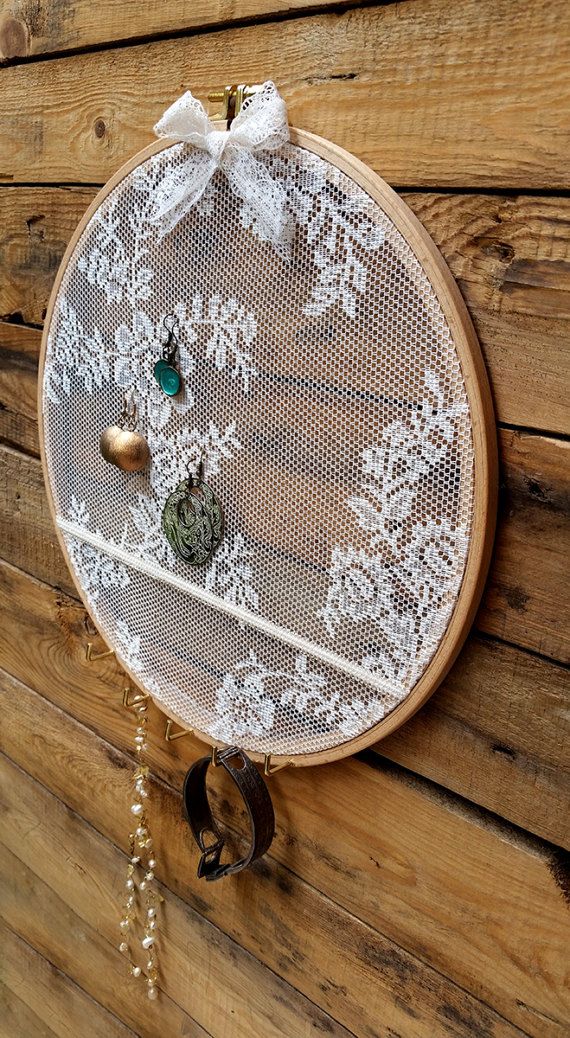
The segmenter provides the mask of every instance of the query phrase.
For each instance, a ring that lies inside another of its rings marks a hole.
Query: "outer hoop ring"
[[[489,567],[496,524],[498,473],[496,428],[489,381],[475,330],[455,280],[433,240],[406,204],[381,177],[358,159],[332,142],[306,131],[290,128],[291,143],[307,150],[330,162],[354,181],[382,208],[412,249],[434,290],[449,326],[460,364],[470,409],[474,454],[473,524],[463,580],[448,627],[429,665],[407,697],[377,724],[364,733],[326,750],[296,755],[271,755],[272,767],[287,764],[306,766],[331,762],[356,753],[389,735],[412,717],[436,690],[452,666],[468,634],[478,608]],[[41,460],[49,507],[59,544],[81,601],[91,616],[83,591],[74,575],[63,537],[58,527],[46,460],[43,414],[43,385],[48,332],[61,282],[76,245],[87,224],[104,199],[136,167],[151,156],[171,146],[174,142],[155,141],[136,154],[114,174],[97,195],[80,221],[63,256],[51,293],[42,336],[38,384],[38,413]],[[195,728],[193,734],[208,745],[219,747],[223,745]],[[265,754],[250,752],[248,757],[261,764],[268,758]],[[137,680],[118,655],[118,660],[134,685],[138,687]],[[170,712],[169,717],[184,729],[186,723]]]

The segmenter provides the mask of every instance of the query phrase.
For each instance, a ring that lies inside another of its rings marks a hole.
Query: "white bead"
[[[147,972],[148,971],[154,970],[155,966],[154,960],[150,959],[149,959],[146,965]]]
[[[154,878],[154,872],[151,870],[146,873],[145,878],[148,881],[152,881]]]
[[[153,919],[156,915],[156,909],[152,907],[148,909],[147,914],[147,915],[149,919]]]
[[[133,966],[131,971],[133,976],[138,978],[141,974],[141,968],[138,966]]]
[[[142,942],[142,947],[147,951],[154,943],[155,939],[153,935],[146,935]]]
[[[148,998],[151,1000],[156,1000],[158,997],[158,992],[157,988],[153,986],[149,986],[148,991]]]
[[[143,811],[143,805],[139,803],[133,803],[131,806],[131,812],[136,816],[142,815]]]
[[[140,856],[133,856],[131,859],[131,863],[134,865],[140,863]]]
[[[146,828],[141,826],[139,826],[136,830],[136,836],[139,838],[143,838],[146,834]]]
[[[142,880],[139,885],[139,889],[142,891],[146,890],[147,886],[147,884],[146,880]]]
[[[128,944],[125,942],[121,942],[119,945],[119,951],[124,954],[124,953],[128,952]]]
[[[134,881],[130,878],[126,880],[125,886],[127,890],[133,890],[134,888]]]
[[[121,932],[125,933],[129,928],[129,920],[127,919],[122,919],[119,925],[120,927]]]
[[[149,930],[154,931],[157,927],[157,923],[155,919],[152,919],[147,923]]]
[[[148,798],[149,794],[147,790],[141,787],[138,790],[139,795],[143,798]]]
[[[149,859],[148,864],[149,869],[154,869],[155,865],[156,867],[156,862],[154,858],[150,858],[152,859]]]
[[[144,735],[136,735],[134,741],[138,746],[142,746],[144,743]]]

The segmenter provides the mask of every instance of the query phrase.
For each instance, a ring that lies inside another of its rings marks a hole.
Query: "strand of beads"
[[[140,763],[141,756],[147,746],[146,739],[147,714],[146,697],[138,696],[134,699],[137,718],[135,749],[139,764],[134,774],[134,796],[130,811],[138,823],[134,832],[130,833],[130,859],[127,869],[125,910],[120,925],[122,939],[118,949],[130,958],[130,973],[136,978],[143,976],[143,969],[133,961],[129,940],[137,915],[137,891],[143,915],[141,947],[148,957],[145,971],[148,999],[155,1000],[158,996],[158,974],[155,943],[157,926],[157,909],[162,899],[156,887],[155,872],[156,861],[152,855],[152,843],[144,803],[149,794],[147,783],[149,768]],[[149,855],[145,867],[143,863],[143,856]]]

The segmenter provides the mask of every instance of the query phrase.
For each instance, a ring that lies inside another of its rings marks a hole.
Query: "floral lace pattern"
[[[297,224],[306,231],[308,243],[312,246],[317,278],[310,297],[302,309],[307,316],[318,316],[338,303],[349,318],[355,318],[358,300],[366,292],[367,278],[366,254],[377,250],[384,244],[385,232],[374,217],[374,206],[360,191],[356,196],[341,194],[342,201],[339,205],[339,188],[342,179],[339,171],[325,170],[319,160],[311,163],[309,175],[302,186],[286,167],[284,172],[289,202]]]
[[[459,594],[469,546],[473,467],[470,416],[458,358],[443,311],[410,247],[378,205],[345,174],[314,154],[289,144],[255,158],[285,198],[293,234],[280,252],[245,198],[233,194],[228,170],[216,169],[193,207],[164,235],[154,220],[158,187],[170,169],[178,183],[193,154],[189,144],[177,144],[146,159],[109,193],[86,226],[61,283],[48,333],[44,381],[46,450],[58,518],[73,568],[95,618],[120,659],[170,713],[211,736],[261,752],[311,752],[335,746],[372,728],[410,692],[440,645]],[[223,540],[205,567],[187,567],[173,552],[161,528],[163,505],[178,483],[200,467],[225,512]],[[102,429],[118,420],[123,393],[132,390],[138,411],[138,429],[149,443],[150,463],[142,473],[125,473],[105,464],[96,447]],[[169,327],[175,328],[182,387],[177,397],[166,396],[153,376]]]
[[[346,503],[368,538],[368,549],[336,546],[332,553],[327,601],[319,613],[332,640],[341,624],[370,622],[378,647],[362,659],[362,666],[411,688],[441,638],[461,583],[468,544],[468,530],[451,524],[447,519],[426,515],[425,501],[418,510],[418,499],[426,497],[426,487],[439,466],[452,466],[459,424],[469,417],[466,404],[446,404],[443,391],[433,371],[424,372],[424,398],[408,421],[397,420],[386,428],[379,444],[363,452],[361,495],[350,497]],[[424,516],[420,521],[415,518],[418,513]]]
[[[269,667],[252,651],[246,659],[238,662],[231,672],[225,675],[222,686],[218,688],[216,698],[216,719],[213,735],[226,740],[230,731],[241,737],[254,735],[258,737],[271,730],[279,713],[294,711],[304,717],[310,717],[317,726],[324,730],[339,731],[346,739],[354,736],[357,732],[381,719],[385,711],[385,706],[381,699],[373,696],[366,700],[356,695],[344,698],[336,691],[329,689],[326,675],[310,667],[306,655],[297,654],[292,670]]]

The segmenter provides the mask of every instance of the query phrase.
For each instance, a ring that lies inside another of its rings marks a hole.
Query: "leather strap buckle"
[[[198,877],[211,881],[242,871],[268,850],[274,834],[275,822],[272,802],[265,782],[245,752],[235,745],[216,752],[215,760],[209,756],[201,758],[192,765],[186,775],[183,788],[184,812],[198,846],[202,852],[197,871]],[[206,777],[209,764],[222,765],[237,787],[247,808],[251,829],[251,842],[248,852],[235,863],[220,864],[221,855],[226,841],[213,818],[207,794]],[[240,767],[233,765],[232,760],[237,757],[240,761]],[[208,836],[214,836],[214,842],[206,842]]]

